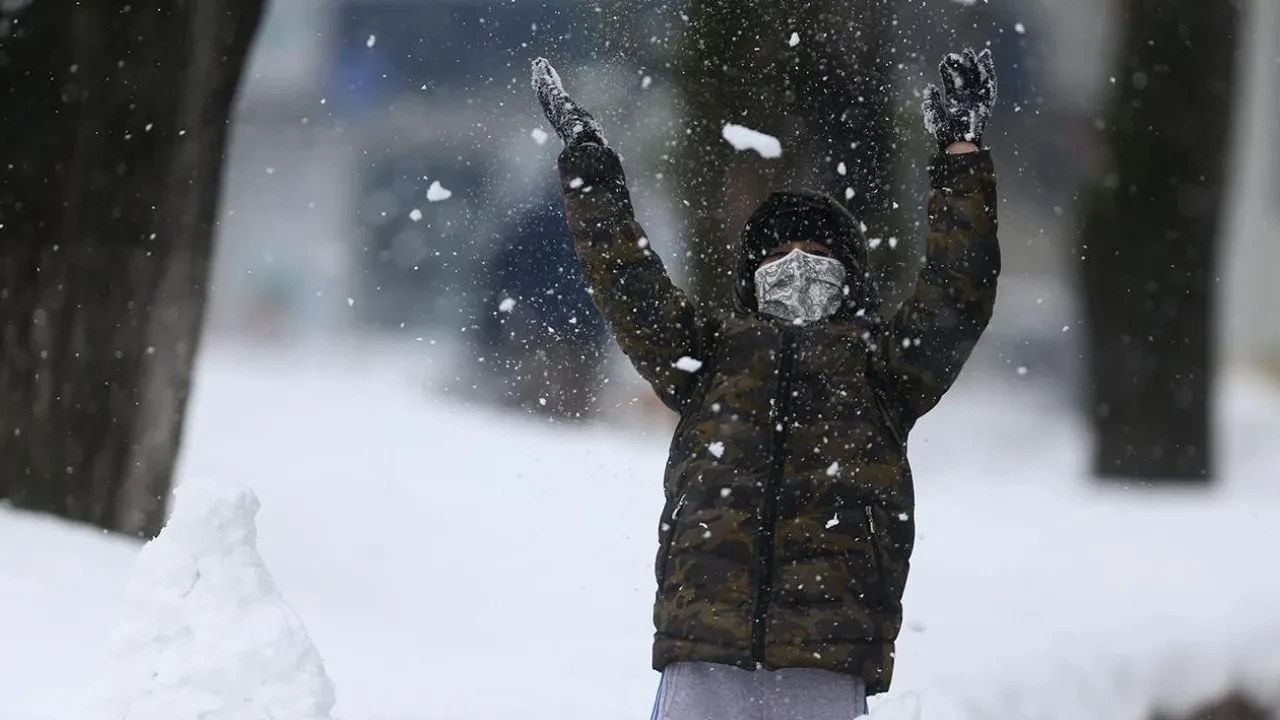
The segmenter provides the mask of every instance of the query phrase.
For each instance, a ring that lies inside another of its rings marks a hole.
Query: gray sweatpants
[[[824,670],[796,668],[751,671],[727,665],[683,662],[670,665],[663,670],[651,720],[850,720],[868,713],[864,685],[861,679]]]

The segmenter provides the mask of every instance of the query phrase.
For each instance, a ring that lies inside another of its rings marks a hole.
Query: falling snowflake
[[[433,181],[427,192],[426,197],[429,202],[434,202],[446,200],[452,196],[452,192],[442,187],[439,181]]]
[[[716,441],[709,444],[708,449],[709,451],[714,457],[719,458],[723,457],[725,447],[723,443],[724,442]]]
[[[776,158],[781,156],[782,152],[780,141],[772,136],[737,124],[729,123],[722,128],[722,137],[738,150],[755,150],[762,158]]]
[[[696,359],[688,356],[682,356],[673,364],[677,369],[689,373],[697,372],[703,365],[702,361]]]

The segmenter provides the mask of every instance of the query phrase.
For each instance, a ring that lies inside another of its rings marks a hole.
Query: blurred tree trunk
[[[837,196],[878,238],[897,234],[884,227],[890,222],[893,121],[890,97],[890,44],[894,3],[890,0],[758,0],[707,0],[687,6],[688,18],[673,67],[682,98],[685,126],[679,130],[673,159],[679,200],[685,203],[685,223],[695,289],[702,302],[723,306],[731,301],[736,270],[738,234],[747,217],[768,192],[788,186],[804,186]],[[781,159],[764,159],[752,151],[736,151],[720,135],[725,123],[739,124],[778,137],[784,150]]]
[[[224,151],[235,92],[262,10],[262,0],[38,0],[19,12],[0,46],[0,155],[0,467],[0,494],[17,506],[144,537],[154,536],[163,525],[201,327]]]
[[[1238,20],[1236,0],[1126,0],[1114,92],[1104,131],[1107,159],[1085,198],[1079,236],[1088,337],[1088,366],[1092,375],[1092,421],[1095,444],[1094,471],[1099,477],[1207,481],[1212,468],[1211,406],[1214,371],[1212,318],[1219,221],[1224,205]]]

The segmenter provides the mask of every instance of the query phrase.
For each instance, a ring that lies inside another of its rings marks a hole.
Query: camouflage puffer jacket
[[[656,569],[654,668],[676,661],[707,661],[749,668],[812,667],[860,676],[872,694],[888,690],[915,530],[913,484],[907,456],[906,434],[951,386],[992,315],[999,265],[994,168],[987,151],[933,159],[926,259],[913,294],[894,315],[879,323],[856,311],[860,296],[828,321],[797,327],[758,313],[749,294],[741,293],[736,311],[713,316],[694,306],[672,282],[635,219],[619,159],[611,149],[589,145],[567,148],[559,159],[569,227],[598,305],[630,361],[680,419],[670,447]],[[847,262],[866,262],[865,239],[854,233],[841,257]]]

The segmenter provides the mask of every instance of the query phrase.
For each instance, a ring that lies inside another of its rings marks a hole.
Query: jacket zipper
[[[782,339],[779,358],[777,391],[774,400],[774,422],[771,440],[772,450],[769,475],[764,490],[761,518],[758,566],[759,576],[752,633],[752,659],[760,667],[765,663],[767,619],[773,587],[773,562],[778,498],[780,494],[785,466],[785,448],[790,418],[791,379],[795,361],[795,329],[789,326],[782,328]]]

